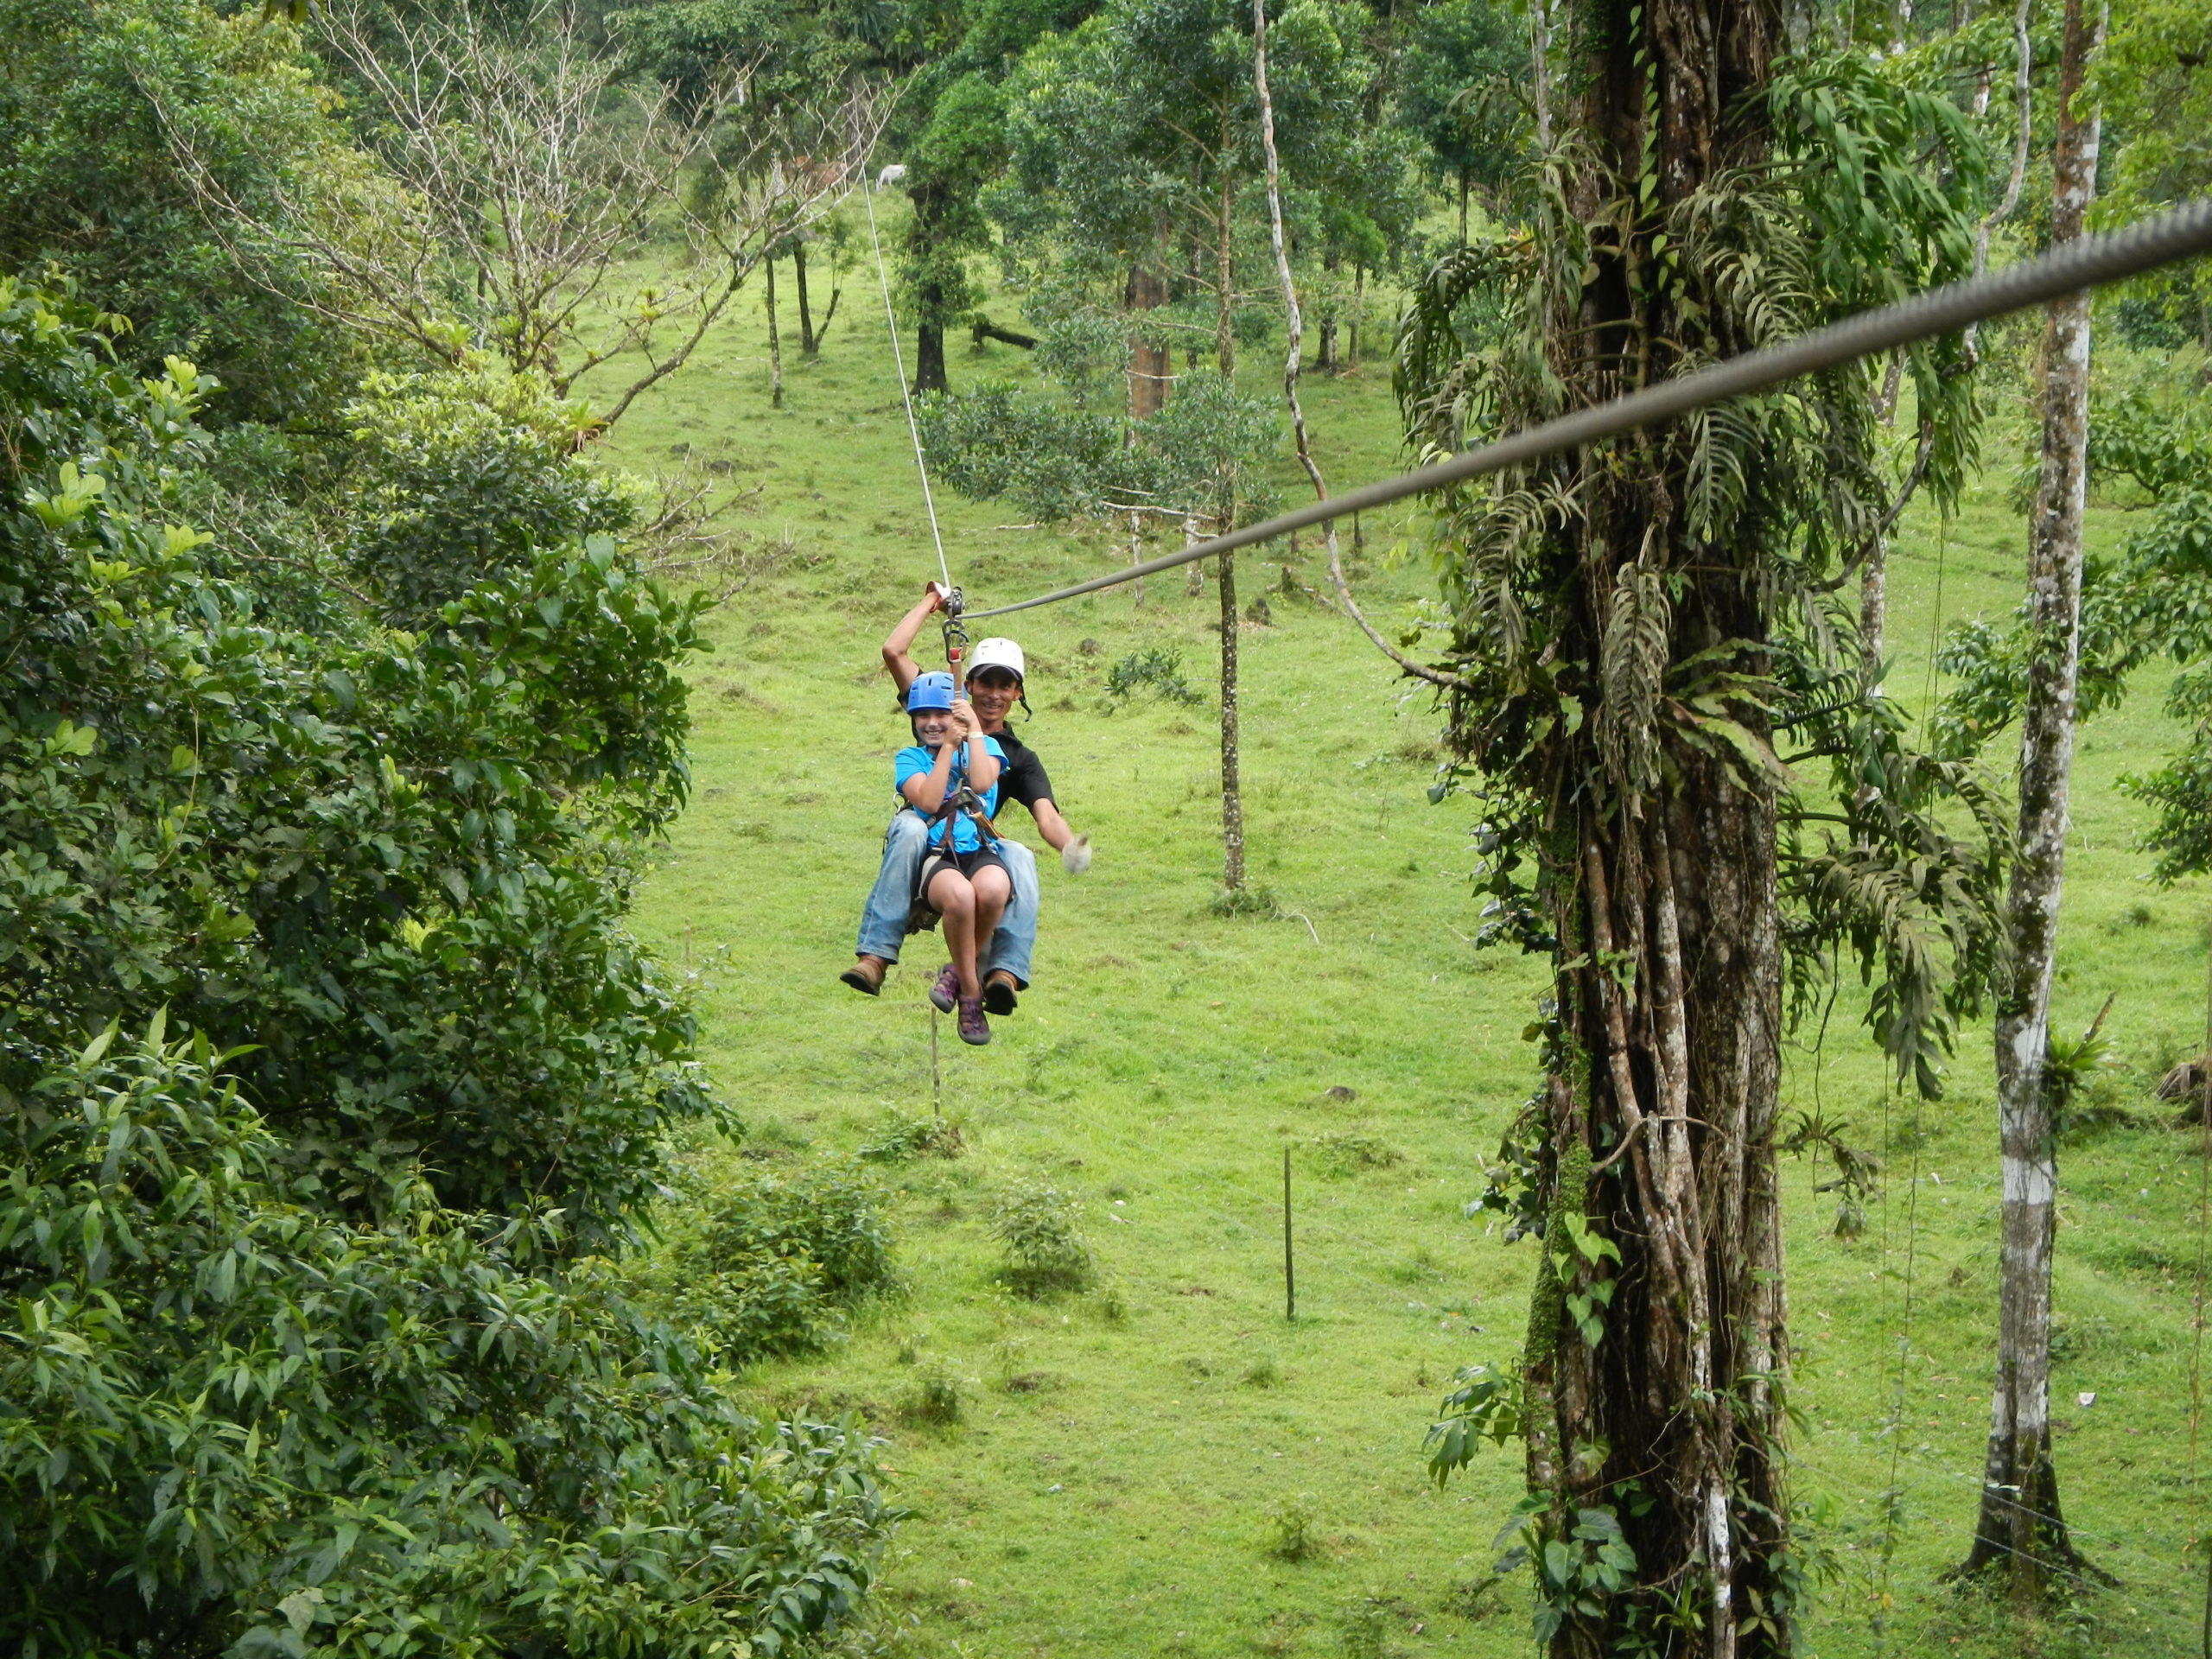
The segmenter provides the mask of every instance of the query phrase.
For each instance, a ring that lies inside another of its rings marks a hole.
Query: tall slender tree
[[[1999,1333],[1992,1419],[1977,1532],[1967,1569],[2004,1561],[2016,1599],[2030,1606],[2042,1599],[2050,1567],[2080,1565],[2061,1515],[2049,1419],[2051,1270],[2056,1225],[2055,1116],[2045,1064],[2081,666],[2083,515],[2087,485],[2091,302],[2086,291],[2052,303],[2042,355],[2042,455],[2027,556],[2030,620],[2019,765],[2018,850],[2005,909],[2013,969],[1995,1018],[1995,1055],[2002,1164]],[[2080,95],[2102,23],[2080,0],[2065,1],[2053,162],[2052,240],[2059,244],[2082,235],[2094,188],[2101,137],[2099,112]]]

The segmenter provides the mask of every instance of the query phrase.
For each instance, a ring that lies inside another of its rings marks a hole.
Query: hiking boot
[[[884,958],[863,953],[857,956],[855,964],[840,976],[841,981],[856,990],[871,996],[879,995],[889,964]]]
[[[982,1007],[988,1014],[1001,1017],[1013,1014],[1016,1011],[1018,981],[1007,970],[995,970],[983,982],[981,995]]]
[[[972,1046],[986,1046],[991,1041],[991,1033],[984,1014],[982,999],[979,996],[975,998],[959,997],[957,1004],[957,1031],[961,1040]]]
[[[930,1001],[941,1012],[950,1014],[954,1012],[958,1000],[958,975],[954,966],[948,962],[932,984],[928,994]]]

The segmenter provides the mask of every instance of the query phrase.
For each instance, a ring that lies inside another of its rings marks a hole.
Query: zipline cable
[[[1071,599],[1362,512],[1667,420],[1711,404],[1770,389],[1788,380],[1865,356],[1957,331],[1967,326],[2212,251],[2212,198],[2208,196],[2112,235],[2082,238],[1999,272],[1955,283],[1821,328],[1781,346],[1766,348],[1549,422],[1504,439],[1191,545],[1183,550],[1015,603],[965,613],[972,619],[1001,615]]]
[[[944,587],[950,592],[953,588],[934,505],[934,502],[913,407],[912,393],[904,368],[903,359],[873,204],[874,189],[864,169],[861,182],[874,254],[906,423]]]

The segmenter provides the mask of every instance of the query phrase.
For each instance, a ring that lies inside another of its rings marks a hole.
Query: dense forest
[[[670,884],[699,858],[692,798],[741,796],[741,841],[807,849],[791,746],[859,752],[833,731],[883,627],[938,569],[912,461],[926,456],[954,565],[1000,601],[1764,347],[2212,193],[2212,12],[2190,0],[0,0],[0,1645],[32,1656],[1224,1651],[1133,1624],[1057,1645],[892,1616],[902,1530],[929,1523],[900,1435],[957,1446],[968,1377],[922,1360],[927,1225],[982,1205],[993,1262],[957,1300],[986,1302],[1016,1403],[1063,1385],[1014,1357],[1079,1315],[1102,1343],[1129,1300],[1079,1228],[1081,1158],[1010,1164],[987,1204],[963,1182],[1012,1100],[1065,1103],[1034,1010],[975,1080],[976,1116],[929,1109],[950,1061],[845,1084],[833,1016],[736,1011],[714,988],[771,964],[824,1002],[812,851],[721,855],[719,900],[813,931],[797,951],[761,929],[696,963]],[[1950,1109],[1962,1076],[1988,1109],[1954,1115],[1990,1175],[1973,1292],[1947,1313],[1993,1368],[1993,1402],[1933,1595],[1975,1599],[1988,1649],[2119,1650],[2120,1627],[2074,1612],[2145,1576],[2069,1524],[2060,1155],[2085,1123],[2190,1145],[2212,1135],[2200,915],[2156,966],[2161,1064],[2120,1056],[2105,1024],[2061,1020],[2091,790],[2126,805],[2131,893],[2203,894],[2212,868],[2212,261],[1872,358],[1125,591],[1114,611],[1037,625],[1036,692],[1193,781],[1133,771],[1095,816],[1181,884],[1169,931],[1215,928],[1223,973],[1297,982],[1251,939],[1417,931],[1524,1040],[1476,1147],[1434,1143],[1461,1230],[1531,1241],[1511,1258],[1510,1348],[1417,1375],[1427,1436],[1378,1455],[1445,1493],[1510,1468],[1494,1504],[1423,1512],[1455,1557],[1465,1632],[1559,1656],[1884,1652],[1902,1490],[1892,1462],[1878,1590],[1813,1498],[1787,1268],[1919,1201],[1923,1110]],[[1459,854],[1405,853],[1388,809],[1317,820],[1345,871],[1456,857],[1452,887],[1354,914],[1294,904],[1283,791],[1301,721],[1402,782]],[[1921,588],[1920,541],[2000,518],[2010,550],[1973,615]],[[1440,1638],[1379,1590],[1333,1630],[1270,1623],[1260,1649],[1397,1651]],[[1395,1192],[1404,1156],[1363,1128],[1276,1132],[1337,1181]],[[897,1407],[806,1378],[858,1340],[895,1348],[913,1389]],[[1351,1547],[1282,1497],[1255,1548],[1269,1573]],[[2153,721],[2152,751],[2075,787],[2077,727]],[[868,1103],[848,1155],[801,1155],[805,1101]],[[1882,1104],[1878,1149],[1817,1091],[1825,1055]],[[1400,1047],[1458,1077],[1472,1027],[1423,1030]],[[1302,1039],[1256,1003],[1224,1014],[1255,1053]],[[1128,969],[1141,946],[1094,918],[1086,974]],[[782,633],[830,641],[768,694]],[[2199,1394],[2164,1402],[2194,1478]]]

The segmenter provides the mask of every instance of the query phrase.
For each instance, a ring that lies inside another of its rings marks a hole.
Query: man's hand
[[[1076,836],[1061,849],[1061,861],[1065,871],[1071,875],[1081,875],[1090,868],[1092,855],[1089,836],[1084,834]]]
[[[924,609],[925,613],[944,610],[949,599],[949,591],[938,582],[933,580],[925,583]]]

